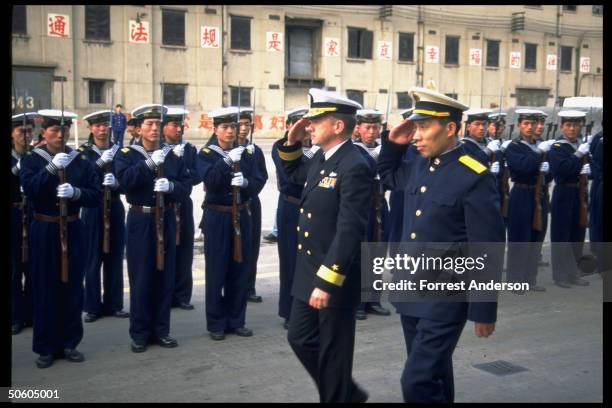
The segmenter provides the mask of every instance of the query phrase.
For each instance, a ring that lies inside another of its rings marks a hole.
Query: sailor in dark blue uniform
[[[271,155],[276,169],[277,183],[279,194],[277,209],[278,240],[277,244],[279,259],[279,308],[278,315],[284,319],[283,327],[288,330],[293,299],[291,292],[296,263],[298,234],[297,229],[299,217],[300,199],[304,185],[290,182],[282,164],[277,146],[273,145]],[[293,125],[308,111],[308,107],[299,107],[286,112],[286,128],[285,137]],[[319,146],[313,146],[314,150],[308,149],[310,155],[314,155]],[[303,159],[307,161],[309,157],[305,155]]]
[[[610,267],[610,254],[605,252],[603,232],[603,173],[604,169],[603,158],[604,149],[603,144],[603,129],[591,138],[590,149],[592,180],[589,203],[589,236],[594,254],[597,258],[597,270],[600,273]]]
[[[127,127],[126,131],[131,137],[129,144],[130,145],[134,144],[138,142],[140,138],[139,137],[136,128],[137,130],[138,121],[136,118],[132,117],[127,121]]]
[[[294,297],[288,334],[288,341],[295,354],[316,384],[321,402],[366,402],[368,395],[352,378],[352,368],[355,332],[355,313],[360,300],[360,259],[361,243],[364,239],[371,205],[372,193],[370,170],[359,150],[350,140],[355,124],[355,113],[362,105],[336,94],[313,88],[309,90],[310,102],[309,112],[296,123],[286,137],[275,143],[290,182],[304,184],[298,226],[298,252],[292,291]],[[320,150],[309,160],[303,160],[302,141],[309,135]]]
[[[538,258],[538,266],[547,266],[550,264],[542,259],[542,252],[543,242],[547,234],[550,209],[550,184],[553,179],[551,172],[550,171],[544,176],[543,194],[544,192],[543,205],[542,231],[538,238],[538,248],[539,253]],[[548,115],[543,111],[534,109],[533,112],[537,114],[537,121],[534,133],[535,134],[534,139],[538,145],[545,140],[544,137],[545,122]]]
[[[112,160],[120,145],[110,145],[110,110],[101,110],[82,117],[89,123],[90,134],[88,142],[82,145],[78,150],[91,161],[96,170],[96,176],[99,184],[103,190],[103,197],[97,208],[85,208],[82,212],[82,221],[87,238],[86,243],[85,297],[84,310],[85,314],[84,322],[93,322],[105,315],[126,318],[130,315],[123,311],[123,264],[125,245],[125,210],[119,195],[123,193],[112,171]],[[104,241],[105,233],[105,222],[108,222],[107,242],[105,247]],[[109,219],[105,220],[104,211],[106,207]],[[102,298],[101,278],[104,285]],[[101,267],[103,271],[103,277],[101,277]]]
[[[538,261],[540,256],[540,246],[526,243],[541,242],[546,214],[545,210],[544,191],[545,187],[542,182],[539,199],[541,225],[538,230],[534,223],[536,185],[542,180],[549,171],[549,164],[546,160],[546,154],[550,149],[553,141],[545,141],[536,146],[535,139],[535,130],[540,116],[539,111],[528,109],[517,109],[518,119],[518,125],[520,136],[507,145],[504,154],[513,183],[509,198],[508,225],[507,282],[529,283],[529,289],[533,291],[544,291],[545,289],[537,284]],[[519,289],[515,294],[524,294]]]
[[[507,219],[509,192],[509,184],[510,175],[504,155],[504,151],[510,141],[502,142],[502,135],[506,126],[506,119],[507,113],[499,110],[489,113],[489,122],[487,134],[487,143],[497,140],[500,142],[499,149],[491,154],[491,164],[490,171],[496,175],[496,182],[500,198],[501,207],[500,209],[504,222],[504,226],[507,227]]]
[[[33,218],[30,228],[30,252],[36,255],[29,259],[32,279],[32,292],[34,312],[33,337],[33,351],[41,356],[36,361],[38,368],[46,368],[53,364],[54,358],[63,357],[72,362],[84,362],[84,356],[76,349],[83,336],[83,324],[81,315],[83,308],[84,253],[86,237],[79,216],[80,207],[94,207],[100,204],[102,196],[101,188],[93,166],[85,156],[63,144],[62,137],[68,138],[71,121],[78,115],[65,111],[53,110],[42,110],[37,113],[44,118],[40,129],[46,144],[22,156],[20,178],[23,189],[33,208]],[[60,207],[58,199],[66,199],[67,212],[65,216],[67,253],[67,276],[63,275],[60,239]],[[61,171],[65,173],[65,183],[60,184]],[[62,115],[64,127],[62,132]]]
[[[206,193],[204,204],[203,225],[205,264],[205,277],[206,281],[205,298],[207,328],[213,340],[225,340],[225,332],[247,337],[253,335],[253,331],[245,326],[245,319],[251,246],[251,217],[249,211],[250,199],[264,187],[264,178],[259,172],[253,153],[242,146],[234,147],[238,131],[238,110],[235,106],[212,111],[209,116],[213,118],[214,134],[209,145],[202,148],[198,154],[197,166],[199,174],[205,185]],[[237,221],[233,223],[233,192],[236,197]]]
[[[184,164],[172,151],[171,146],[160,143],[161,123],[168,107],[157,104],[148,104],[135,109],[133,114],[139,121],[138,130],[141,140],[136,144],[120,149],[115,156],[113,162],[113,171],[120,185],[125,191],[129,208],[126,227],[127,233],[126,243],[128,274],[130,285],[130,323],[131,351],[136,352],[145,352],[149,343],[157,342],[161,347],[172,348],[178,345],[176,340],[170,336],[170,312],[175,279],[176,229],[174,207],[175,203],[183,201],[191,193],[191,180]],[[158,223],[156,207],[158,203],[164,205],[159,211],[162,215],[162,223]],[[162,193],[163,203],[157,200],[158,193]],[[158,254],[157,245],[163,245],[163,251]]]
[[[457,139],[462,113],[468,107],[455,100],[437,92],[423,88],[414,88],[409,91],[416,103],[412,115],[390,132],[389,141],[384,138],[378,168],[382,180],[394,188],[405,187],[404,224],[401,241],[416,242],[504,242],[503,225],[494,178],[483,164],[467,153]],[[475,321],[475,334],[480,337],[487,337],[492,334],[495,327],[497,304],[489,302],[461,302],[451,303],[429,302],[395,303],[401,318],[408,356],[401,379],[403,397],[406,402],[452,402],[454,398],[452,355],[467,319]],[[409,161],[403,160],[408,145],[413,137],[420,155]]]
[[[252,224],[250,256],[250,263],[247,268],[249,277],[248,284],[248,294],[247,301],[257,303],[263,302],[261,296],[257,295],[255,287],[257,268],[257,264],[259,256],[261,239],[261,203],[258,195],[261,191],[254,191],[251,197],[250,208]],[[262,189],[268,178],[264,154],[260,147],[252,142],[252,132],[254,132],[253,121],[253,109],[249,108],[240,108],[240,119],[238,135],[236,143],[237,146],[245,146],[253,156],[257,165],[259,173],[264,179],[264,184],[260,185]]]
[[[22,191],[19,176],[21,164],[20,160],[30,149],[33,134],[34,120],[37,116],[36,112],[29,112],[12,116],[12,127],[11,136],[12,142],[10,188],[11,212],[11,327],[13,335],[20,333],[23,327],[32,326],[32,296],[31,275],[29,269],[28,233],[32,212],[25,195]]]
[[[557,113],[561,120],[562,137],[554,142],[549,153],[550,170],[555,182],[551,203],[551,254],[553,277],[556,285],[567,289],[573,285],[586,286],[589,282],[579,277],[578,262],[582,255],[583,244],[585,236],[586,220],[581,226],[580,219],[580,212],[581,200],[579,192],[579,178],[590,175],[589,155],[591,146],[586,142],[581,144],[579,138],[586,116],[584,112],[573,110],[568,110]],[[586,189],[584,200],[588,199]]]
[[[194,247],[194,230],[193,205],[192,198],[188,195],[182,201],[175,203],[176,233],[175,282],[172,305],[185,310],[193,310],[194,306],[190,303],[193,289],[193,278],[192,271]],[[197,150],[195,146],[183,140],[184,117],[190,112],[182,108],[169,108],[162,123],[164,138],[167,144],[173,147],[173,153],[183,161],[191,183],[192,187],[202,182],[197,171]]]
[[[372,195],[373,197],[368,224],[365,241],[370,242],[388,242],[389,234],[389,209],[384,194],[388,188],[382,184],[377,172],[377,160],[382,146],[375,141],[380,137],[382,128],[382,113],[376,110],[366,109],[357,110],[356,114],[358,141],[353,143],[359,147],[362,155],[368,164],[371,171]],[[356,315],[356,320],[365,320],[367,317],[367,313],[384,316],[388,316],[392,313],[382,306],[379,300],[370,302],[361,302],[357,310]],[[380,291],[375,294],[380,295]]]

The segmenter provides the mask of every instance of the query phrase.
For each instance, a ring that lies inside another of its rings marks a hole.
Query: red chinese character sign
[[[379,59],[391,60],[392,58],[392,43],[388,41],[378,41],[378,55]]]
[[[54,14],[48,14],[47,23],[47,32],[48,36],[55,37],[61,37],[59,38],[69,37],[70,33],[70,21],[68,15]]]
[[[201,129],[208,130],[212,130],[213,126],[213,119],[209,117],[207,113],[202,113],[200,117],[199,122],[198,128]]]
[[[150,36],[149,27],[149,23],[145,21],[138,22],[134,20],[130,20],[129,25],[129,41],[133,43],[142,43],[144,44],[149,43]]]
[[[510,55],[510,68],[519,69],[521,68],[521,53],[519,52],[511,52]]]
[[[266,32],[266,50],[269,52],[283,52],[284,48],[283,47],[283,32]]]
[[[552,71],[556,71],[557,67],[557,56],[554,54],[548,54],[547,56],[546,65],[546,69]]]
[[[581,57],[580,60],[580,72],[583,73],[589,73],[590,71],[590,58],[588,57]]]
[[[469,65],[474,66],[481,66],[482,60],[482,50],[480,49],[471,48],[469,52],[470,57],[469,60]]]
[[[428,63],[439,63],[439,47],[435,46],[426,46],[425,51],[425,62]]]
[[[323,56],[331,57],[335,57],[340,56],[340,42],[339,38],[336,38],[326,37],[324,41],[323,54]]]
[[[220,48],[220,35],[218,27],[209,27],[201,26],[201,34],[200,38],[201,42],[201,48]]]

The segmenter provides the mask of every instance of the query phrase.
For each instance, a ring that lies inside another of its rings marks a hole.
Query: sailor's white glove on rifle
[[[544,141],[542,142],[537,145],[537,149],[544,153],[548,152],[550,151],[553,144],[556,143],[556,140],[552,139],[554,140],[550,140]]]
[[[499,174],[500,170],[500,165],[499,161],[496,161],[492,163],[490,167],[490,171],[491,173],[496,175]]]
[[[178,157],[182,157],[184,153],[185,147],[185,145],[183,144],[177,144],[173,149],[174,154]]]
[[[591,164],[587,163],[583,165],[580,172],[581,175],[590,175],[591,173],[590,165]]]
[[[501,149],[499,150],[504,151],[505,151],[510,143],[513,141],[511,140],[508,140],[504,141],[501,145]]]
[[[75,194],[75,190],[72,185],[68,183],[60,184],[57,188],[57,197],[62,198],[68,198],[68,199],[72,198]]]
[[[248,181],[245,177],[244,179],[242,172],[234,172],[233,175],[231,182],[231,186],[236,186],[242,188],[246,188],[248,185]]]
[[[590,143],[586,142],[579,145],[577,151],[580,155],[580,157],[584,156],[589,154],[590,150]]]
[[[64,153],[58,153],[53,157],[52,161],[53,165],[59,169],[63,169],[64,168],[68,165],[69,159],[69,158],[68,154]]]
[[[106,149],[102,154],[100,159],[106,164],[112,161],[112,160],[114,156],[114,151],[111,149]]]
[[[154,163],[157,166],[161,165],[164,162],[165,158],[165,154],[163,150],[159,149],[160,150],[155,150],[152,154],[151,159]]]
[[[499,140],[493,140],[487,144],[486,148],[490,150],[493,153],[499,151],[501,147],[501,144]]]
[[[237,163],[241,160],[241,157],[246,147],[242,146],[238,146],[230,151],[228,154],[228,157],[232,164]]]
[[[118,187],[118,183],[115,177],[112,173],[107,173],[104,175],[104,179],[102,185],[104,186],[108,186],[112,188],[114,188]]]
[[[254,144],[250,144],[246,146],[246,150],[250,153],[248,154],[253,154],[255,150],[255,148]]]
[[[547,161],[545,161],[541,163],[539,171],[543,173],[548,173],[549,171],[549,162]]]
[[[156,192],[161,192],[166,193],[170,191],[171,189],[171,184],[167,178],[160,178],[156,180],[155,179],[154,190]]]

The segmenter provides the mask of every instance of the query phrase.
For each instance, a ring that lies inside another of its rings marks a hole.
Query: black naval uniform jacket
[[[361,242],[365,240],[365,235],[372,198],[370,170],[358,148],[349,139],[326,161],[324,151],[320,150],[309,160],[303,160],[302,144],[298,142],[292,146],[283,146],[287,139],[283,138],[275,143],[290,182],[305,185],[302,193],[298,228],[298,241],[296,267],[292,291],[293,296],[307,303],[315,287],[331,294],[328,307],[345,308],[355,307],[360,301],[360,256]]]

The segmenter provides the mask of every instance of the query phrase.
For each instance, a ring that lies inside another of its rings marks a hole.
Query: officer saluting
[[[33,351],[41,356],[35,361],[39,368],[46,368],[53,364],[54,358],[63,357],[72,362],[84,362],[84,357],[76,348],[83,337],[83,325],[81,316],[83,305],[84,242],[87,238],[79,217],[80,207],[96,207],[102,199],[101,189],[93,166],[85,156],[64,145],[63,138],[67,138],[72,120],[78,116],[71,112],[56,110],[42,110],[37,113],[44,118],[40,129],[46,144],[29,152],[21,160],[20,180],[26,195],[30,201],[34,212],[30,230],[30,250],[35,256],[30,258],[30,269],[32,276],[32,292],[34,304]],[[60,242],[60,225],[66,225],[65,241],[67,253],[63,257]],[[67,214],[61,214],[62,200],[66,200]],[[65,182],[60,185],[60,176],[65,176]]]
[[[178,240],[176,248],[175,283],[172,305],[185,310],[193,310],[194,306],[190,303],[192,295],[193,283],[192,269],[194,246],[194,231],[193,202],[188,194],[184,199],[176,203],[174,209],[178,232]],[[197,150],[195,146],[183,140],[185,115],[190,112],[182,108],[169,108],[162,124],[164,138],[167,144],[173,147],[173,153],[184,162],[192,187],[202,182],[197,170]]]
[[[378,166],[382,180],[393,188],[405,187],[405,198],[402,242],[504,242],[504,231],[494,179],[483,164],[465,152],[464,148],[456,139],[460,124],[462,113],[468,107],[438,92],[422,88],[412,88],[410,92],[415,104],[412,116],[390,131],[389,140],[384,140]],[[451,402],[454,398],[452,363],[452,354],[467,319],[475,321],[475,334],[480,337],[487,337],[494,332],[496,317],[496,303],[448,303],[425,302],[421,303],[397,303],[396,307],[401,316],[408,356],[401,379],[403,397],[406,402],[437,401]],[[408,161],[401,161],[413,137],[420,155]]]
[[[373,109],[362,109],[357,111],[356,115],[358,139],[354,144],[362,149],[360,151],[370,168],[371,172],[370,182],[372,183],[372,195],[374,198],[371,205],[368,226],[366,230],[366,241],[371,242],[387,242],[389,235],[389,212],[387,202],[384,196],[384,188],[377,173],[377,160],[380,153],[381,145],[375,141],[380,137],[382,128],[382,113]],[[380,301],[373,302],[362,302],[357,309],[356,316],[356,320],[365,320],[367,317],[367,313],[378,315],[386,316],[390,315],[390,311],[380,305]],[[380,296],[380,292],[376,292],[376,295]]]
[[[125,210],[120,198],[121,189],[112,171],[112,160],[119,146],[110,144],[110,110],[102,110],[87,115],[82,118],[88,122],[90,131],[90,140],[78,149],[95,166],[98,183],[104,191],[104,195],[97,208],[84,209],[82,213],[83,224],[88,238],[86,242],[85,301],[85,322],[93,322],[105,315],[127,318],[129,314],[123,311],[123,263],[125,243]],[[103,268],[104,298],[101,294],[101,268]]]
[[[360,301],[360,244],[364,239],[371,203],[372,189],[370,170],[358,149],[350,140],[355,124],[355,112],[362,107],[357,103],[341,96],[317,89],[310,89],[310,108],[307,114],[294,125],[287,137],[275,143],[290,181],[303,185],[298,231],[298,253],[292,292],[294,297],[288,334],[288,340],[297,357],[313,379],[318,389],[321,402],[364,402],[368,395],[351,379],[354,342],[356,308]],[[321,148],[309,161],[303,161],[302,139],[311,134],[312,143]]]
[[[118,151],[113,161],[113,169],[119,183],[126,192],[126,198],[130,206],[127,218],[127,239],[126,243],[128,272],[130,287],[130,335],[132,339],[131,348],[133,352],[146,352],[147,344],[156,342],[162,347],[170,348],[178,345],[176,340],[169,335],[170,327],[170,312],[175,276],[175,253],[176,255],[174,205],[187,197],[191,191],[191,181],[183,162],[172,151],[170,146],[160,143],[160,137],[162,117],[167,111],[167,107],[159,104],[148,104],[135,109],[132,114],[138,121],[138,132],[141,138],[140,142]]]
[[[553,277],[556,285],[567,289],[571,285],[587,286],[589,282],[580,278],[577,265],[582,253],[586,224],[581,225],[580,216],[581,198],[579,192],[579,179],[581,175],[589,176],[591,172],[588,161],[591,145],[587,142],[580,144],[578,139],[585,121],[585,113],[580,111],[568,110],[557,113],[561,120],[562,138],[554,142],[549,153],[550,170],[555,181],[551,204],[551,254]],[[571,243],[571,250],[566,243]]]
[[[288,330],[293,300],[291,293],[296,263],[298,235],[297,229],[299,218],[300,199],[304,184],[291,183],[284,169],[276,143],[272,148],[271,154],[276,170],[279,195],[277,207],[278,243],[280,288],[279,293],[279,316],[284,319],[283,327]],[[299,107],[286,112],[286,124],[287,130],[284,135],[286,139],[288,132],[299,119],[308,111],[308,107]],[[313,154],[319,149],[317,145]],[[305,155],[304,160],[308,159]]]
[[[252,153],[243,146],[233,147],[236,139],[239,113],[236,107],[220,108],[208,115],[213,118],[214,133],[208,144],[198,152],[198,171],[207,191],[203,205],[203,234],[206,238],[204,243],[206,287],[205,298],[207,328],[213,340],[224,340],[226,332],[245,337],[254,335],[252,330],[245,327],[245,320],[248,284],[248,269],[251,257],[251,218],[248,210],[251,197],[261,190],[265,181],[259,172]]]
[[[28,233],[31,216],[31,207],[28,203],[27,199],[21,190],[19,176],[21,166],[20,159],[29,152],[29,146],[32,140],[34,123],[33,119],[37,116],[36,112],[29,112],[13,116],[11,136],[12,142],[10,188],[11,210],[11,320],[12,334],[19,334],[23,327],[32,326],[32,311],[31,278],[28,259],[29,252],[28,245]]]

